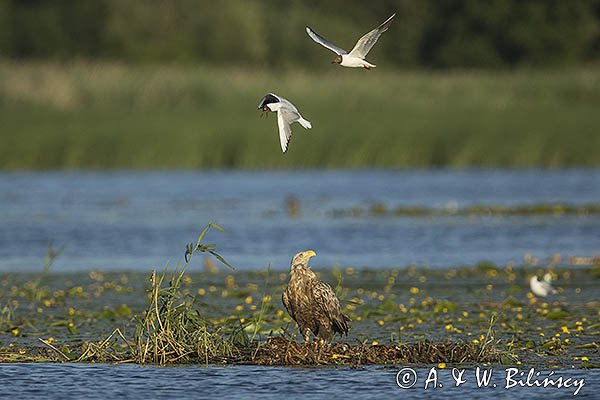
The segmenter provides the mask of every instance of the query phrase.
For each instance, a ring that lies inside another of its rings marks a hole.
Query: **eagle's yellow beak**
[[[312,250],[308,250],[304,252],[306,253],[305,254],[308,258],[316,256],[316,252]]]

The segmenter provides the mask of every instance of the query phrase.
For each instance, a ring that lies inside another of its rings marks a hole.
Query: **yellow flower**
[[[446,364],[443,362],[442,362],[438,364],[438,368],[442,369],[446,368]]]
[[[589,358],[587,356],[583,356],[582,358],[581,356],[581,361],[589,361]]]
[[[11,332],[14,336],[18,336],[20,331],[19,330],[18,328],[13,328],[11,331]]]
[[[410,289],[410,293],[414,295],[415,294],[419,293],[419,288],[415,287],[411,287]]]
[[[277,316],[278,317],[282,317],[284,313],[282,310],[277,310],[276,314]]]
[[[206,294],[206,290],[203,288],[199,288],[197,292],[198,295],[203,296]]]
[[[372,344],[372,346],[374,346],[378,345],[378,342],[377,341],[373,341]]]
[[[46,342],[50,344],[54,342],[56,340],[52,337],[48,337],[50,338],[46,339]]]
[[[244,301],[245,301],[246,304],[251,304],[253,302],[253,298],[251,296],[247,296]]]
[[[545,335],[542,331],[541,333],[540,331],[539,336],[544,337]]]
[[[241,312],[243,310],[243,306],[241,305],[237,305],[235,308],[235,309],[237,312]]]
[[[75,313],[75,309],[71,307],[69,309],[68,307],[67,314],[70,315],[74,315]]]
[[[22,355],[23,355],[27,352],[24,350],[19,350],[19,354]]]

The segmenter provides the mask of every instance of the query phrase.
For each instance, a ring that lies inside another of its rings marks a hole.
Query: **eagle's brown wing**
[[[314,305],[321,309],[330,320],[333,328],[333,331],[342,334],[348,334],[350,327],[348,323],[351,319],[342,313],[339,301],[330,285],[322,281],[317,281],[313,288],[313,296],[316,304]]]
[[[282,301],[286,309],[294,321],[296,321],[296,319],[294,311],[294,306],[291,301],[290,301],[288,292],[289,288],[289,287],[283,291],[282,296]]]

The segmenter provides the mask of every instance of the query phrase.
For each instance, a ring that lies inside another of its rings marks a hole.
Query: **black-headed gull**
[[[395,13],[376,28],[367,33],[359,39],[353,48],[349,53],[343,49],[334,45],[319,35],[307,25],[305,30],[313,40],[337,54],[335,58],[331,63],[340,65],[346,67],[357,67],[364,68],[368,70],[377,66],[365,60],[365,57],[375,44],[383,32],[387,31],[393,20]]]
[[[311,122],[303,118],[295,106],[287,100],[279,96],[272,93],[269,93],[262,98],[259,104],[258,108],[262,110],[264,115],[268,112],[277,112],[277,116],[280,140],[281,148],[284,153],[287,151],[288,145],[292,135],[291,124],[296,121],[306,129],[311,129],[312,127]]]

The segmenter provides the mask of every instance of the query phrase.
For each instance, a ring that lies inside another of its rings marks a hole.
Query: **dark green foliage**
[[[498,67],[514,65],[560,65],[600,59],[600,0],[532,0],[528,1],[516,0],[394,0],[371,2],[360,0],[294,0],[282,1],[264,0],[227,0],[216,3],[208,0],[162,0],[149,2],[144,0],[86,0],[68,1],[0,0],[0,54],[13,58],[48,58],[59,59],[75,57],[112,59],[118,58],[129,61],[174,61],[285,67],[296,64],[327,67],[327,50],[319,48],[306,37],[303,27],[308,24],[341,46],[349,49],[357,38],[393,12],[398,12],[397,20],[373,53],[372,61],[386,65],[440,67]]]

